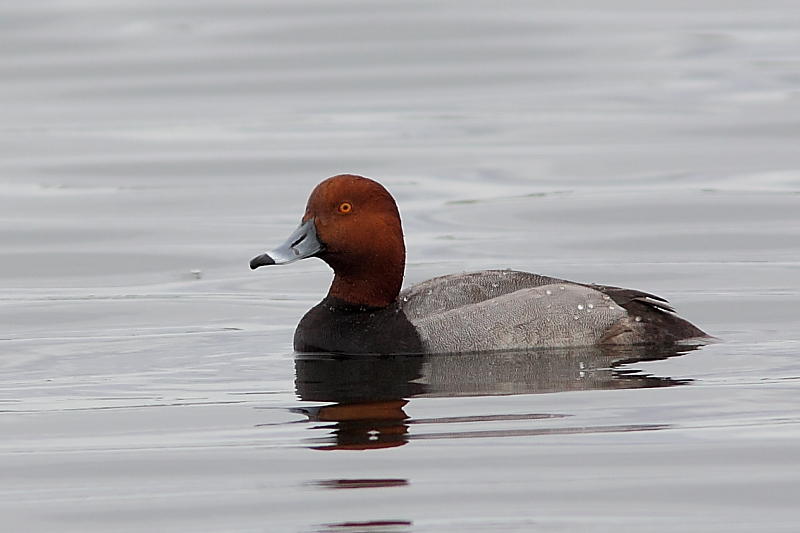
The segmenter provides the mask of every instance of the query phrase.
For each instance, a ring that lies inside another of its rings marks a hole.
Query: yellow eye
[[[347,214],[351,212],[352,210],[352,204],[348,202],[342,202],[338,207],[338,212],[343,214]]]

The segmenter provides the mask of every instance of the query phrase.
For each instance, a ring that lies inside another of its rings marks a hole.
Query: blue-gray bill
[[[261,266],[288,264],[302,259],[314,256],[323,250],[323,246],[318,239],[316,231],[316,227],[313,218],[302,223],[288,238],[285,242],[272,250],[251,259],[250,264],[250,269],[255,269]]]

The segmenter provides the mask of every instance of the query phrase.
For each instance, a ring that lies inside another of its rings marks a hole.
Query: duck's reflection
[[[677,347],[598,347],[449,355],[383,356],[346,356],[326,354],[305,354],[295,357],[296,391],[301,400],[331,403],[325,406],[297,409],[315,422],[333,423],[331,435],[315,442],[313,446],[318,449],[375,449],[402,445],[409,441],[409,424],[487,421],[567,417],[563,414],[498,415],[486,417],[450,417],[443,419],[410,421],[403,408],[411,397],[491,396],[585,390],[663,387],[679,385],[687,381],[649,375],[630,368],[617,368],[625,363],[663,359],[684,354],[698,346]],[[656,426],[603,426],[602,431],[628,431],[660,428]],[[520,430],[527,434],[572,432],[570,428]],[[497,436],[495,431],[470,432],[469,436]],[[467,436],[438,433],[442,437]]]

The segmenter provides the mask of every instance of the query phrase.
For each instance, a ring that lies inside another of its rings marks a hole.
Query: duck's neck
[[[404,269],[404,261],[379,264],[372,263],[361,268],[337,268],[333,264],[335,275],[327,295],[357,306],[384,308],[389,306],[396,300],[402,285]]]

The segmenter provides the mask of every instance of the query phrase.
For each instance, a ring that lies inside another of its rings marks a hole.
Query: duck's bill
[[[250,262],[251,269],[255,269],[262,266],[288,264],[305,258],[312,257],[321,252],[324,248],[317,236],[316,229],[313,217],[300,225],[289,237],[285,242],[276,248],[263,254],[253,258]]]

